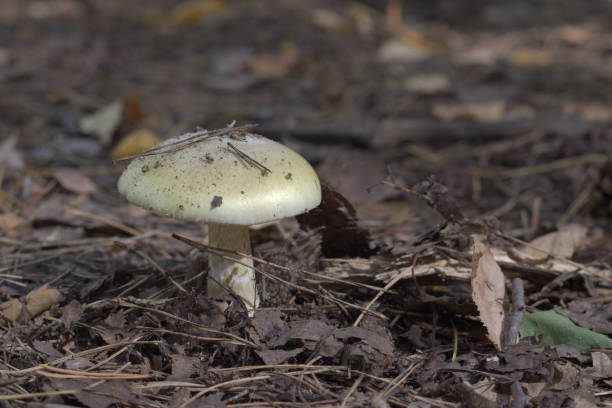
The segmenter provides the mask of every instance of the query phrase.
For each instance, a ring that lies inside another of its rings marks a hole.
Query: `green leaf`
[[[594,348],[599,348],[612,347],[612,340],[607,336],[577,326],[569,319],[552,310],[530,314],[526,314],[519,328],[521,338],[542,334],[544,335],[540,346],[549,346],[563,344],[573,347],[580,351],[588,351]]]

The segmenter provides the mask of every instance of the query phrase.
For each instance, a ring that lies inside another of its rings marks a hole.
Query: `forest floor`
[[[605,1],[358,1],[90,0],[0,1],[0,405],[31,407],[272,407],[460,407],[583,407],[612,406],[612,83],[612,3]],[[207,226],[161,217],[126,202],[115,186],[127,163],[112,161],[162,139],[199,128],[218,129],[236,121],[236,125],[257,124],[255,131],[289,146],[307,158],[325,183],[322,205],[310,215],[250,231],[263,305],[252,318],[238,306],[223,313],[206,298]]]

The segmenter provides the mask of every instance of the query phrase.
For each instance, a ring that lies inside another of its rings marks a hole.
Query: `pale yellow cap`
[[[319,205],[321,198],[321,189],[319,179],[310,164],[298,154],[285,146],[259,135],[244,131],[237,131],[221,136],[210,136],[179,150],[174,147],[185,141],[189,134],[168,139],[159,146],[167,146],[171,152],[135,158],[120,177],[118,183],[118,190],[129,201],[159,214],[179,219],[238,225],[252,225],[293,216],[303,213]]]

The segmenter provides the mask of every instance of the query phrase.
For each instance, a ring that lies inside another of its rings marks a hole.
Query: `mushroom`
[[[321,186],[316,173],[307,161],[298,154],[285,146],[256,134],[237,128],[222,132],[198,132],[204,136],[193,142],[195,133],[178,136],[167,140],[156,147],[150,153],[135,158],[119,178],[118,190],[129,201],[163,216],[208,223],[209,246],[245,254],[237,262],[216,254],[209,255],[210,277],[226,285],[242,299],[251,313],[259,304],[255,275],[252,266],[249,226],[287,218],[303,213],[319,205],[321,198]],[[229,305],[222,301],[227,291],[210,279],[207,284],[207,295],[224,309]],[[236,254],[229,255],[236,258]]]

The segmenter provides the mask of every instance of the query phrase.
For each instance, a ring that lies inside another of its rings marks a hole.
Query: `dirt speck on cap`
[[[214,196],[211,202],[211,209],[213,209],[221,206],[223,198],[220,196]]]

